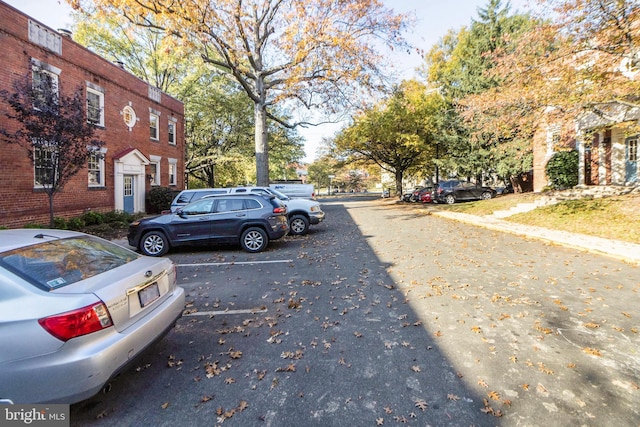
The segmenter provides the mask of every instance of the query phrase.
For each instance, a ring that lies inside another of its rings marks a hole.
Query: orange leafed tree
[[[184,0],[178,1],[156,0],[67,0],[75,9],[81,9],[88,3],[94,5],[98,13],[121,15],[139,25],[162,29],[169,35],[177,37],[199,53],[206,63],[240,84],[254,103],[257,185],[268,185],[268,139],[266,122],[269,117],[286,126],[304,124],[301,119],[294,123],[285,123],[270,114],[270,106],[279,103],[296,111],[296,117],[303,117],[298,111],[318,109],[331,114],[360,99],[364,88],[371,88],[382,82],[380,48],[385,45],[394,48],[406,47],[402,34],[408,23],[408,17],[384,8],[380,0]]]
[[[487,92],[465,99],[467,117],[483,118],[485,126],[490,127],[497,133],[507,134],[519,130],[529,135],[542,121],[566,124],[564,138],[571,139],[575,119],[585,112],[597,112],[600,104],[615,101],[634,107],[640,106],[640,6],[636,0],[537,0],[539,10],[543,12],[538,26],[517,43],[509,45],[510,50],[496,51],[494,58],[496,66],[490,71],[501,84]]]

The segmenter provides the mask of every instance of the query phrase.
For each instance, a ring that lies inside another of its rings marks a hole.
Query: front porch
[[[638,154],[640,107],[617,102],[612,102],[594,107],[592,112],[586,114],[576,122],[576,147],[579,153],[579,169],[578,186],[627,186],[634,187],[639,185],[640,165]]]

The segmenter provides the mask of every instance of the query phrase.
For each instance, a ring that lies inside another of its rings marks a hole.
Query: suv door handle
[[[239,213],[234,216],[238,217],[245,217],[246,215],[246,213]]]

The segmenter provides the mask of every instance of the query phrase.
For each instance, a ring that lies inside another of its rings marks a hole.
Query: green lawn
[[[604,198],[585,198],[577,200],[569,200],[505,218],[508,221],[591,235],[636,243],[640,243],[640,193],[635,193],[627,195]],[[507,209],[520,203],[529,203],[542,195],[533,193],[524,193],[504,196],[489,200],[454,204],[455,205],[433,205],[437,209],[443,209],[477,215],[489,215],[495,211]]]

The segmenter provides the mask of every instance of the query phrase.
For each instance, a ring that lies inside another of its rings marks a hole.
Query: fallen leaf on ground
[[[428,405],[426,401],[422,399],[419,399],[415,401],[415,406],[423,411],[425,411],[428,407]]]
[[[583,350],[585,353],[596,356],[602,356],[601,352],[598,349],[586,347]]]

